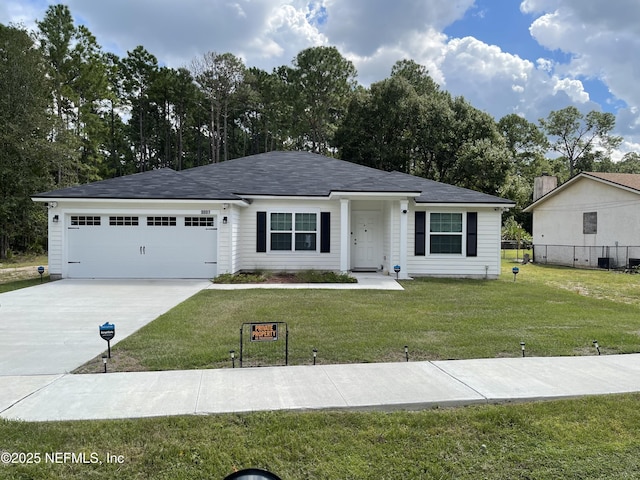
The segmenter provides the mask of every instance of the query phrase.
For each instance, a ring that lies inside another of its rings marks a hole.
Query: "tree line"
[[[623,139],[612,135],[616,120],[612,114],[593,111],[583,115],[574,106],[552,112],[536,125],[513,113],[498,120],[439,87],[424,67],[411,60],[399,60],[386,78],[367,87],[358,84],[356,68],[333,47],[311,47],[300,52],[292,61],[269,72],[247,65],[232,53],[207,52],[180,68],[161,66],[155,56],[140,45],[121,58],[103,50],[86,26],[76,25],[67,5],[51,5],[33,33],[14,25],[0,27],[0,260],[12,253],[46,248],[46,212],[28,198],[34,193],[164,167],[179,170],[273,150],[307,150],[386,170],[396,170],[508,198],[518,203],[510,214],[519,222],[528,222],[520,211],[531,199],[533,178],[545,171],[563,179],[584,170],[640,172],[640,155],[632,153],[616,164],[609,157]]]

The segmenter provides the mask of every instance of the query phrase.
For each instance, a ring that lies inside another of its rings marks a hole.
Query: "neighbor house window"
[[[589,212],[587,213],[583,213],[583,234],[597,234],[597,212]]]
[[[430,213],[430,254],[462,254],[462,213]]]
[[[317,213],[270,213],[270,229],[271,251],[316,251],[317,223]]]

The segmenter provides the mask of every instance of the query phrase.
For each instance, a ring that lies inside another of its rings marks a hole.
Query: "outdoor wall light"
[[[316,365],[317,351],[317,350],[315,347],[313,350],[313,365]]]
[[[107,356],[102,355],[102,361],[104,369],[104,373],[107,373]]]
[[[522,354],[523,359],[525,356],[525,342],[520,342],[520,343]]]
[[[230,357],[232,362],[232,368],[235,368],[235,352],[234,350],[230,350],[229,353],[230,353]]]
[[[59,219],[59,217],[57,214],[53,216],[52,220],[54,223],[58,223]]]
[[[223,218],[223,224],[227,224],[228,223],[228,219],[225,215]]]
[[[601,354],[598,342],[599,341],[595,340],[594,339],[593,344],[596,349],[598,353],[599,356]]]
[[[407,362],[409,361],[408,346],[409,345],[405,345],[404,347],[405,357]]]

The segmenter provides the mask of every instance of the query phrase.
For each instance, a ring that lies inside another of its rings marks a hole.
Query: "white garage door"
[[[214,278],[217,273],[217,225],[215,216],[164,216],[132,215],[68,215],[66,219],[68,278]]]

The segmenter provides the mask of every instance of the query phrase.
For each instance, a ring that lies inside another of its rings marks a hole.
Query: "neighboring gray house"
[[[307,152],[271,152],[180,171],[160,169],[35,195],[32,200],[46,203],[49,208],[49,273],[55,278],[211,278],[220,274],[257,269],[283,271],[310,269],[339,271],[372,270],[392,274],[395,265],[401,266],[400,279],[418,275],[464,277],[495,278],[500,274],[500,243],[501,213],[514,205],[512,201],[397,172],[387,172]]]
[[[640,262],[640,185],[640,174],[583,172],[556,188],[544,188],[545,184],[551,187],[556,186],[548,181],[554,177],[544,177],[536,179],[543,188],[533,203],[523,211],[533,213],[533,228],[534,262],[582,267],[605,268],[621,267]]]

